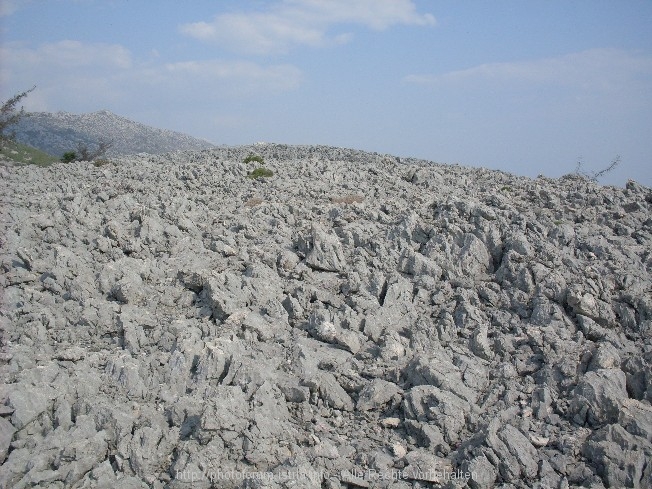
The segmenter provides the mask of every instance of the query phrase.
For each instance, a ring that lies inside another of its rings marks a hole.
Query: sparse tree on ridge
[[[23,106],[18,111],[16,108],[21,99],[25,97],[37,87],[35,85],[30,89],[15,95],[3,103],[0,109],[0,147],[4,147],[5,144],[15,139],[15,133],[7,133],[7,129],[18,122],[25,114]]]
[[[76,152],[77,160],[82,161],[92,161],[104,155],[110,149],[113,144],[113,141],[100,141],[96,150],[92,151],[89,149],[87,145],[83,143],[79,143]]]
[[[105,155],[105,154],[112,146],[114,142],[105,140],[98,143],[98,147],[94,151],[90,150],[87,144],[80,142],[77,146],[77,150],[75,151],[66,152],[60,160],[67,163],[75,161],[93,161]]]

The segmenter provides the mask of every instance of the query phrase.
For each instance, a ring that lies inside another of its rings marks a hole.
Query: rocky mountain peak
[[[172,151],[194,150],[214,147],[212,143],[178,132],[151,127],[117,115],[107,110],[101,110],[92,113],[76,114],[65,112],[50,113],[46,112],[37,112],[29,113],[14,127],[17,141],[29,145],[56,156],[75,149],[79,143],[92,147],[102,141],[112,141],[113,144],[107,156],[114,156],[141,153],[160,154]]]

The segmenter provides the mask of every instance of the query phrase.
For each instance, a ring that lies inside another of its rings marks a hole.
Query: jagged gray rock
[[[344,149],[309,146],[256,145],[159,155],[126,156],[101,167],[82,162],[45,168],[0,166],[0,256],[2,296],[0,319],[0,487],[31,487],[206,488],[369,487],[404,489],[412,487],[495,488],[647,487],[652,485],[652,280],[652,191],[631,181],[625,188],[605,187],[575,176],[529,179],[488,170],[463,168]],[[245,178],[251,167],[242,162],[249,153],[261,155],[275,176],[262,181]]]
[[[625,373],[618,369],[600,369],[596,371],[588,372],[576,387],[571,405],[571,409],[576,413],[573,419],[580,424],[587,422],[593,426],[599,426],[608,423],[613,423],[617,421],[622,402],[627,398]]]

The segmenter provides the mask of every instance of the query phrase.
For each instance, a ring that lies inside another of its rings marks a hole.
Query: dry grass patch
[[[258,198],[249,198],[244,204],[245,207],[251,208],[263,203],[264,202],[262,199]]]

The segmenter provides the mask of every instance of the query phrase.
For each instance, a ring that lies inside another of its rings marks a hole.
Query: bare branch
[[[0,146],[9,141],[13,140],[15,137],[15,133],[7,133],[7,128],[15,124],[25,115],[24,108],[21,107],[18,112],[16,109],[17,104],[25,97],[37,87],[35,85],[30,89],[15,95],[3,103],[0,109]]]
[[[609,173],[615,169],[621,162],[621,158],[620,155],[617,155],[608,167],[598,172],[593,174],[593,180],[596,180]]]
[[[92,161],[104,155],[112,146],[114,142],[105,140],[99,142],[96,150],[91,151],[85,143],[78,143],[77,149],[75,153],[75,161]]]
[[[599,171],[595,171],[589,172],[583,170],[583,162],[581,158],[578,159],[577,165],[574,173],[582,177],[591,181],[596,182],[601,178],[612,171],[621,163],[621,158],[618,154],[612,161],[609,166]]]

